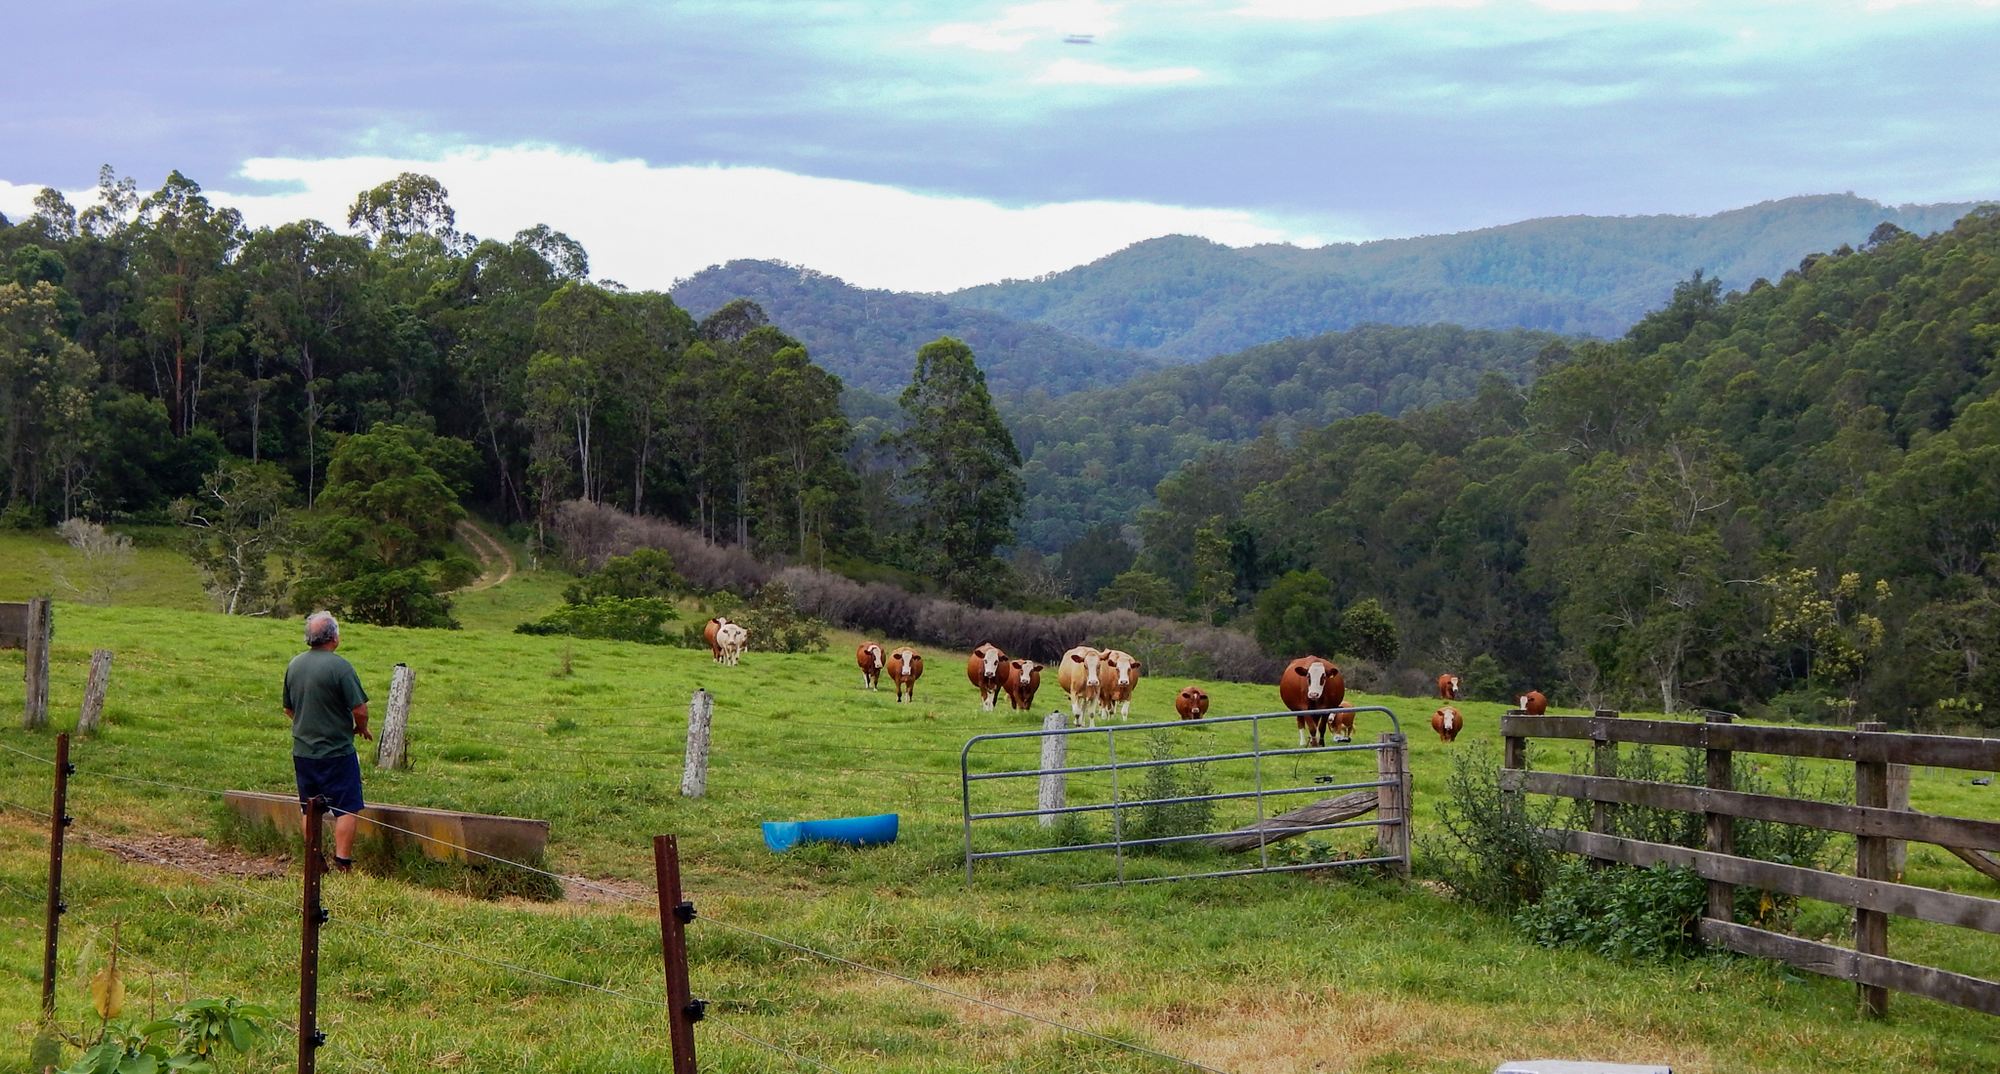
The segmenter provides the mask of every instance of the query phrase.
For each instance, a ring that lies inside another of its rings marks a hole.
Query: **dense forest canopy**
[[[2000,725],[2000,235],[2000,214],[1988,209],[1929,239],[1884,223],[1864,246],[1809,257],[1780,281],[1724,296],[1716,279],[1696,275],[1617,343],[1576,343],[1525,391],[1493,377],[1472,398],[1404,414],[1347,418],[1287,443],[1274,437],[1213,451],[1160,484],[1157,504],[1142,514],[1138,565],[1191,596],[1202,586],[1202,534],[1224,534],[1238,603],[1252,603],[1285,573],[1309,568],[1328,578],[1337,606],[1377,596],[1401,628],[1405,652],[1435,667],[1496,666],[1516,686],[1555,684],[1561,699],[1738,709],[1769,699],[1792,715],[1844,719],[1854,709],[1894,721]]]
[[[955,305],[935,296],[858,288],[811,269],[766,261],[738,260],[708,269],[674,285],[674,301],[700,316],[738,299],[750,298],[812,351],[816,360],[853,387],[876,393],[895,393],[910,381],[912,357],[921,346],[944,335],[962,339],[979,355],[993,392],[1012,395],[1036,389],[1057,396],[1165,365],[1159,358],[1119,350],[1028,321]]]
[[[1309,336],[1373,322],[1407,325],[1442,323],[1617,337],[1657,304],[1675,282],[1702,268],[1729,288],[1744,288],[1760,277],[1775,277],[1807,254],[1862,242],[1881,221],[1924,235],[1948,227],[1973,205],[1887,206],[1849,194],[1784,199],[1710,216],[1569,217],[1541,219],[1471,232],[1304,249],[1283,244],[1236,249],[1184,235],[1148,240],[1092,263],[1046,277],[970,288],[944,296],[951,304],[1041,324],[1107,346],[1184,362],[1289,337]]]

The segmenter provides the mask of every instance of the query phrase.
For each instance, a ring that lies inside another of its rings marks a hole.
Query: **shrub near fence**
[[[742,549],[708,544],[695,532],[663,520],[631,516],[614,508],[573,501],[559,508],[555,530],[568,556],[587,567],[643,547],[662,548],[673,557],[675,568],[695,590],[752,593],[775,579],[789,588],[799,613],[845,628],[964,650],[989,641],[1011,654],[1050,663],[1074,645],[1147,635],[1171,646],[1216,677],[1237,681],[1266,681],[1275,677],[1281,664],[1265,654],[1253,639],[1236,631],[1157,618],[1123,610],[1073,612],[1060,615],[976,608],[942,598],[917,595],[883,582],[857,582],[836,573],[803,566],[772,568]]]

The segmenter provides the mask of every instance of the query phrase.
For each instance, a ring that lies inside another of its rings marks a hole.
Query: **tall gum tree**
[[[908,425],[899,442],[912,464],[906,475],[906,487],[917,503],[916,537],[951,592],[975,600],[991,599],[1004,568],[995,555],[996,549],[1011,542],[1023,507],[1021,456],[995,408],[971,349],[961,340],[945,336],[919,349],[911,383],[899,397]]]

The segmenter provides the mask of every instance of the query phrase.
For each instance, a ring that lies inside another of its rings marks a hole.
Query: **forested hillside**
[[[810,350],[816,361],[854,386],[873,392],[896,392],[909,382],[914,354],[921,346],[943,335],[961,339],[975,351],[993,391],[1014,394],[1037,389],[1058,396],[1164,365],[1155,357],[1118,350],[1032,322],[954,305],[938,297],[853,287],[834,277],[808,269],[767,261],[739,260],[705,270],[673,287],[674,300],[700,317],[738,298],[751,299]]]
[[[1579,344],[1523,392],[1489,379],[1475,398],[1404,414],[1343,419],[1290,444],[1271,438],[1213,453],[1169,478],[1142,519],[1142,564],[1196,604],[1220,563],[1240,614],[1279,624],[1302,588],[1279,579],[1323,577],[1327,591],[1299,614],[1379,597],[1400,629],[1405,658],[1436,669],[1475,670],[1496,694],[1538,685],[1567,707],[1603,701],[1740,710],[1766,701],[1808,718],[2000,725],[2000,213],[1983,210],[1932,239],[1884,226],[1861,249],[1811,257],[1779,281],[1725,297],[1714,278],[1689,279],[1620,342]],[[1324,619],[1325,644],[1341,644],[1339,623]]]
[[[1248,440],[1262,433],[1284,439],[1341,418],[1370,413],[1392,414],[1473,395],[1486,375],[1516,386],[1528,380],[1537,354],[1561,344],[1561,337],[1525,331],[1491,332],[1442,325],[1418,328],[1373,326],[1306,339],[1279,342],[1058,398],[1040,392],[1001,403],[1025,460],[1026,509],[1020,535],[1024,543],[1044,551],[1057,551],[1094,526],[1129,524],[1161,479],[1216,444]]]
[[[1807,254],[1862,243],[1878,223],[1889,222],[1922,235],[1948,227],[1973,205],[1888,206],[1848,194],[1783,199],[1711,216],[1568,217],[1541,219],[1471,232],[1308,249],[1279,245],[1234,249],[1185,235],[1149,240],[1089,264],[1043,278],[979,286],[945,296],[951,303],[1039,323],[1111,347],[1187,361],[1288,337],[1308,336],[1374,322],[1408,325],[1438,323],[1618,336],[1654,306],[1673,285],[1699,268],[1731,290],[1782,274]]]

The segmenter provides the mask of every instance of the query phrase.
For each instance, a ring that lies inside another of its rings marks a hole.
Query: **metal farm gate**
[[[976,735],[961,750],[961,790],[967,885],[981,860],[1112,850],[1117,864],[1115,884],[1323,869],[1340,866],[1389,865],[1407,877],[1409,864],[1407,744],[1395,714],[1386,707],[1362,706],[1297,713],[1291,711],[1180,721],[1069,727],[1067,715],[1051,712],[1043,729]],[[1258,853],[1256,866],[1127,877],[1128,850],[1200,842],[1216,849]],[[1330,860],[1272,861],[1272,844],[1307,833],[1369,827],[1377,829],[1375,845],[1360,856]],[[1293,746],[1295,717],[1349,713],[1384,717],[1390,729],[1372,742],[1334,742],[1321,746]],[[1175,827],[1160,811],[1183,807],[1179,827],[1186,827],[1190,807],[1203,830],[1147,835],[1146,830]],[[975,845],[975,826],[987,831],[1004,823],[1008,829],[984,849]],[[1268,804],[1293,802],[1305,794],[1321,800],[1273,815]],[[1088,818],[1109,814],[1108,832],[1098,833]],[[1214,828],[1232,810],[1244,824]],[[1031,781],[1036,797],[1021,793],[1022,781]],[[1178,779],[1164,772],[1186,768]]]

